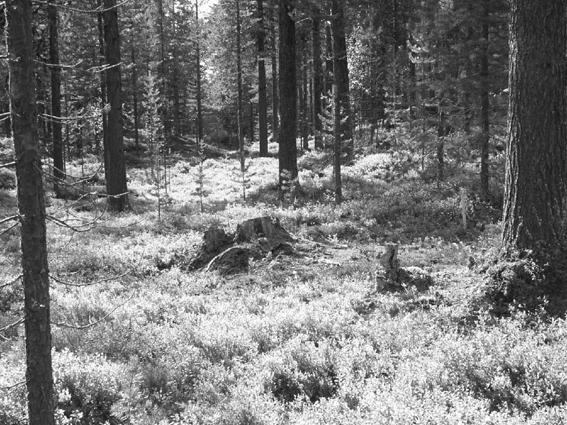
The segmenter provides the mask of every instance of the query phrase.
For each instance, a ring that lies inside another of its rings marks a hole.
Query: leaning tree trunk
[[[26,382],[28,390],[28,412],[30,425],[54,425],[54,397],[51,351],[50,307],[48,268],[46,240],[46,220],[40,152],[37,133],[35,89],[33,70],[32,0],[7,0],[5,6],[7,22],[7,39],[9,59],[11,120],[15,151],[18,186],[17,192],[21,227],[21,240],[26,342]]]
[[[567,49],[567,20],[564,0],[535,1],[531,0],[511,0],[510,48],[510,68],[509,135],[507,143],[506,178],[503,243],[504,249],[534,250],[536,254],[550,253],[564,244],[565,197],[567,186],[567,106],[565,90],[567,83],[567,74],[565,66],[565,53]]]
[[[257,0],[258,27],[257,36],[258,62],[258,97],[259,133],[260,155],[263,156],[268,156],[267,113],[267,98],[266,71],[265,62],[266,58],[265,45],[265,35],[263,3],[264,0]]]
[[[124,211],[128,206],[128,201],[123,143],[123,132],[121,90],[120,52],[118,18],[116,0],[104,0],[104,6],[105,10],[103,14],[104,28],[105,57],[108,68],[105,72],[107,94],[110,107],[107,117],[107,133],[104,137],[105,172],[107,193],[110,207],[113,211]]]
[[[295,23],[291,17],[294,11],[293,0],[279,0],[279,70],[280,112],[281,116],[279,146],[279,178],[280,188],[296,179],[298,175],[296,138],[297,134],[297,87],[296,64],[296,46]]]
[[[49,36],[49,53],[51,66],[51,114],[56,117],[61,117],[61,70],[59,66],[58,25],[57,9],[53,0],[50,0],[48,8]],[[53,149],[52,154],[53,160],[54,190],[57,197],[61,196],[60,186],[63,182],[65,178],[64,166],[64,157],[62,127],[61,121],[57,118],[54,118],[52,122],[52,133]]]

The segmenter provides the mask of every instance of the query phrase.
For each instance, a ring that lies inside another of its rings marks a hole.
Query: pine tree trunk
[[[259,134],[260,156],[268,156],[268,145],[267,114],[267,98],[266,77],[265,58],[266,60],[265,43],[265,34],[264,21],[263,0],[257,0],[258,27],[257,36],[258,62],[258,95],[259,99],[258,104],[259,128]]]
[[[100,72],[100,88],[102,119],[103,141],[103,147],[108,143],[105,139],[108,135],[108,130],[107,126],[108,122],[106,107],[108,99],[107,95],[106,78],[106,72]],[[97,13],[98,43],[99,41],[99,65],[104,68],[105,62],[105,53],[104,30],[103,16],[102,13]],[[103,0],[97,0],[97,7],[103,7]],[[100,141],[96,140],[95,143],[98,149]],[[108,166],[105,161],[105,168]],[[70,129],[68,125],[66,129]]]
[[[61,117],[61,70],[59,66],[58,25],[57,9],[53,0],[50,0],[48,8],[49,36],[49,53],[51,66],[51,114],[56,117]],[[52,154],[53,160],[54,190],[57,197],[61,196],[60,186],[65,177],[65,172],[62,127],[62,123],[57,119],[52,120],[52,133],[53,149]]]
[[[244,148],[243,123],[243,99],[242,76],[242,62],[241,29],[240,0],[236,0],[236,46],[237,50],[236,54],[237,64],[237,123],[239,147],[240,163],[241,172],[245,173],[245,153]],[[245,198],[245,193],[243,187],[243,198]]]
[[[138,75],[136,59],[136,53],[135,55],[136,48],[134,38],[134,31],[132,31],[131,42],[131,51],[132,73],[132,84],[133,108],[134,130],[135,144],[138,154],[140,151],[140,147],[139,140],[140,142],[139,127],[140,124],[139,115],[138,84]]]
[[[488,49],[489,45],[489,0],[483,0],[483,11],[482,34],[483,42],[480,61],[481,103],[481,121],[482,135],[480,143],[480,163],[481,167],[480,174],[480,190],[481,198],[488,199],[489,195],[489,151],[490,129],[490,119],[489,110],[490,106],[489,95],[489,53]]]
[[[296,179],[298,175],[297,160],[297,146],[296,142],[297,132],[297,87],[296,64],[296,46],[295,23],[291,17],[295,9],[292,0],[279,0],[279,83],[281,123],[279,145],[279,177],[280,187]]]
[[[337,91],[339,111],[341,115],[339,123],[340,127],[339,135],[341,139],[341,143],[346,162],[351,161],[354,153],[352,121],[350,102],[349,80],[346,39],[345,34],[345,22],[344,3],[338,0],[332,0],[332,12],[333,62],[334,85]]]
[[[200,150],[203,139],[203,130],[202,107],[202,86],[201,63],[201,55],[200,50],[201,40],[199,16],[198,0],[195,0],[195,8],[196,30],[197,28],[196,37],[196,55],[197,77],[196,92],[197,112],[197,135],[198,149]],[[201,152],[198,153],[201,155]]]
[[[273,140],[279,143],[279,126],[280,122],[279,117],[279,89],[278,66],[277,60],[278,56],[277,45],[276,41],[277,39],[274,11],[278,0],[271,0],[269,12],[271,36],[271,60],[272,82],[272,130]]]
[[[535,1],[531,0],[511,0],[510,45],[510,73],[509,132],[507,148],[503,244],[504,249],[534,250],[534,254],[550,253],[564,244],[565,197],[567,185],[567,103],[565,91],[567,76],[565,65],[565,53],[567,49],[567,20],[564,0]]]
[[[320,20],[319,11],[317,10],[312,19],[312,103],[312,121],[315,144],[315,149],[323,149],[322,132],[322,123],[321,119],[322,109],[321,97],[322,93],[322,74],[321,51]]]
[[[18,185],[17,193],[21,226],[21,241],[24,294],[24,306],[26,341],[26,381],[28,392],[28,413],[30,425],[54,425],[54,393],[52,372],[49,283],[46,238],[45,209],[40,152],[37,134],[35,87],[33,69],[32,1],[28,0],[7,0],[5,6],[7,22],[7,34],[8,54],[12,59],[8,61],[10,77],[10,103]]]
[[[103,14],[105,52],[106,62],[109,68],[106,72],[106,87],[110,109],[107,116],[107,133],[104,138],[105,171],[107,194],[109,198],[109,206],[114,211],[124,211],[128,206],[128,201],[123,143],[123,130],[122,113],[121,90],[120,51],[118,17],[116,6],[116,0],[104,0],[104,6],[106,10]]]

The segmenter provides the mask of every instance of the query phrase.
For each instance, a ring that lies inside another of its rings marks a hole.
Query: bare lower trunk
[[[6,6],[8,54],[13,59],[8,61],[10,77],[10,103],[18,185],[18,200],[21,228],[22,269],[25,301],[24,306],[26,341],[26,382],[28,390],[28,413],[29,425],[53,425],[55,403],[52,372],[49,285],[46,239],[45,210],[40,153],[37,133],[36,110],[33,69],[32,1],[28,0],[6,0]]]

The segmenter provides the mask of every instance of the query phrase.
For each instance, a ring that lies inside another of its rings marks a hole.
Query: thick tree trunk
[[[53,0],[51,0],[48,9],[49,35],[49,53],[51,66],[51,114],[56,117],[61,117],[61,70],[59,66],[58,25],[57,9]],[[62,127],[61,121],[55,118],[52,122],[52,135],[53,147],[52,156],[53,160],[54,190],[57,197],[61,196],[60,186],[65,177],[65,172]]]
[[[567,79],[565,63],[565,53],[567,49],[567,20],[564,0],[535,1],[531,0],[511,0],[510,48],[510,74],[509,133],[507,149],[503,244],[504,249],[534,250],[535,254],[548,253],[561,247],[564,242],[565,197],[567,185],[567,105],[565,90]]]
[[[319,12],[318,9],[312,18],[312,103],[312,121],[315,144],[315,149],[323,149],[322,132],[322,120],[321,122],[322,106],[321,100],[322,92],[322,73],[321,52],[320,19]]]
[[[268,152],[267,108],[267,99],[266,76],[265,59],[266,61],[265,42],[265,32],[264,21],[263,0],[257,0],[258,27],[257,36],[258,62],[258,95],[259,99],[258,104],[259,128],[259,134],[260,156],[267,156]]]
[[[104,29],[105,56],[108,67],[106,71],[106,86],[110,109],[107,116],[107,133],[104,138],[105,173],[106,185],[110,208],[114,211],[124,211],[128,206],[128,201],[123,143],[123,130],[122,113],[121,90],[120,51],[118,17],[116,6],[116,0],[104,0],[104,8],[107,10],[103,13]]]
[[[481,167],[480,174],[480,191],[482,199],[488,199],[489,195],[489,151],[490,129],[490,121],[489,110],[490,106],[489,95],[489,53],[488,49],[489,45],[489,0],[483,0],[483,11],[482,34],[483,42],[480,61],[481,96],[481,121],[482,135],[480,143],[480,163]]]
[[[297,131],[297,88],[296,65],[296,46],[295,23],[291,17],[295,9],[292,0],[279,0],[279,81],[281,124],[279,144],[279,176],[280,188],[296,179],[298,175],[297,160],[297,147],[296,143]]]
[[[350,102],[349,79],[346,41],[345,32],[345,20],[344,3],[338,0],[332,0],[332,9],[333,61],[334,85],[337,91],[336,94],[338,102],[340,117],[340,130],[339,135],[341,139],[342,150],[348,163],[352,159],[354,151],[352,121]]]
[[[46,240],[45,209],[40,152],[37,134],[36,109],[33,68],[32,0],[7,0],[5,6],[7,22],[7,39],[9,59],[10,87],[10,103],[18,185],[18,200],[21,228],[22,268],[25,300],[24,305],[26,340],[26,382],[28,390],[28,412],[30,425],[54,425],[54,397],[51,351],[50,307],[48,268]]]

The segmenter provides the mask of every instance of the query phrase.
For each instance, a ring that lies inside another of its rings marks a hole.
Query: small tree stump
[[[398,258],[398,244],[388,244],[385,251],[380,258],[380,263],[384,269],[385,273],[386,281],[391,284],[398,284],[400,276],[400,266]]]

